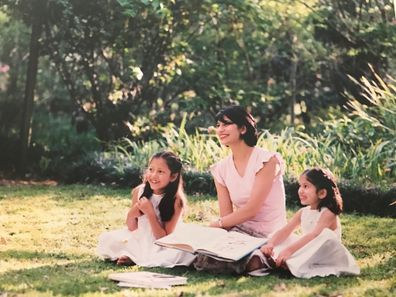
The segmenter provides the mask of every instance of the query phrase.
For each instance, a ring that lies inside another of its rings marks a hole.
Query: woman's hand
[[[280,253],[275,261],[277,267],[286,266],[286,262],[287,260],[293,253],[290,249],[286,248]]]
[[[209,227],[222,228],[223,228],[222,223],[221,217],[220,219],[218,219],[214,221],[212,221],[209,225]]]
[[[137,206],[140,211],[146,215],[150,215],[154,213],[154,209],[152,203],[146,197],[141,197],[137,203]]]
[[[272,245],[274,244],[268,243],[264,245],[260,248],[260,250],[264,255],[268,257],[272,257],[274,253],[273,250],[274,246]]]

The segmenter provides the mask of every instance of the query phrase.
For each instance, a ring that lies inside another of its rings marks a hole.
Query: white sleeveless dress
[[[326,228],[314,239],[298,250],[286,261],[288,268],[293,275],[300,278],[309,278],[317,276],[323,276],[334,275],[338,276],[344,274],[353,275],[357,275],[361,272],[354,258],[341,242],[341,227],[339,217],[337,217],[337,228],[333,230]],[[316,225],[321,215],[326,208],[322,208],[320,212],[307,206],[302,209],[301,220],[301,227],[302,235],[311,232]],[[287,240],[280,245],[274,248],[274,257],[276,258],[283,249],[300,238],[299,236],[292,234]]]
[[[146,215],[143,215],[138,218],[138,229],[130,232],[125,226],[125,228],[102,233],[99,237],[97,249],[97,254],[103,258],[115,260],[122,256],[127,256],[135,263],[140,266],[149,267],[163,267],[186,266],[190,265],[196,257],[192,254],[174,249],[160,247],[154,243],[155,239],[150,224]],[[161,223],[158,206],[163,196],[159,195],[153,194],[150,200],[153,205],[157,218]],[[181,220],[178,224],[182,224]]]

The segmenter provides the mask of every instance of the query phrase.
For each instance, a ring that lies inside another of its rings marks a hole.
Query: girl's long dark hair
[[[320,200],[318,207],[319,211],[322,207],[326,207],[335,214],[337,215],[341,213],[343,208],[343,203],[342,198],[337,185],[334,175],[328,170],[316,167],[314,168],[305,170],[302,174],[306,176],[307,180],[313,184],[316,188],[317,192],[323,189],[327,191],[326,197]]]
[[[166,161],[167,165],[171,172],[171,174],[177,174],[177,178],[166,186],[164,193],[164,196],[161,200],[159,204],[159,209],[161,220],[164,222],[169,221],[172,217],[174,213],[174,207],[176,196],[177,194],[182,195],[182,181],[181,177],[182,167],[182,163],[180,159],[173,153],[168,151],[163,151],[155,154],[151,157],[150,162],[154,159],[162,158]],[[139,197],[145,197],[149,200],[152,196],[153,192],[148,181],[146,181],[144,189],[142,195]],[[180,197],[183,201],[184,197]]]

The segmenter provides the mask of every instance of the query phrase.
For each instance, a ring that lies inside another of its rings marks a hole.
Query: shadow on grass
[[[40,185],[22,185],[4,186],[0,186],[0,200],[12,197],[29,197],[27,198],[37,197],[45,195],[50,195],[53,199],[57,199],[65,201],[86,200],[99,195],[112,196],[110,197],[118,196],[123,198],[130,199],[130,188],[118,188],[109,186],[93,185],[86,185],[74,184],[65,186],[61,185],[54,186]]]
[[[335,292],[341,295],[343,291],[358,288],[364,281],[390,279],[394,276],[395,259],[390,259],[386,262],[365,269],[360,277],[334,277],[303,279],[294,278],[288,272],[276,272],[266,277],[257,277],[222,275],[198,272],[190,268],[178,267],[170,269],[160,268],[151,269],[143,268],[138,269],[187,276],[189,286],[176,289],[182,291],[184,296],[217,296],[221,295],[238,296],[262,296],[270,292],[282,294],[289,293],[294,296],[294,290],[310,292],[304,296],[334,296]],[[14,270],[0,274],[0,295],[7,294],[11,296],[15,294],[24,294],[34,291],[47,292],[53,295],[66,296],[77,296],[89,293],[98,293],[111,294],[121,291],[117,284],[106,279],[108,274],[115,271],[127,271],[133,268],[116,266],[112,263],[103,261],[99,259],[80,258],[73,255],[18,251],[13,250],[5,252],[0,252],[0,257],[4,259],[23,260],[53,260],[70,260],[70,263],[54,264],[45,264],[39,267]],[[165,295],[177,296],[171,291],[163,291]]]
[[[283,271],[277,271],[266,276],[260,277],[221,275],[208,274],[200,273],[205,277],[202,277],[202,282],[208,281],[208,277],[214,281],[213,285],[203,292],[197,292],[197,296],[259,296],[265,296],[270,293],[273,296],[298,296],[302,295],[307,296],[307,292],[312,291],[312,296],[332,296],[334,292],[342,293],[345,289],[361,286],[358,277],[344,277],[340,278],[333,276],[322,278],[319,277],[310,279],[298,279],[292,276],[289,272]],[[190,280],[189,284],[195,283],[195,280]],[[201,281],[197,280],[198,284]],[[339,294],[334,295],[338,296]]]
[[[1,259],[32,260],[32,259],[39,260],[74,260],[85,259],[86,257],[87,256],[79,255],[72,255],[64,253],[46,253],[38,251],[33,251],[35,252],[30,251],[18,250],[7,250],[5,251],[0,251],[0,259]]]
[[[4,273],[0,274],[0,296],[18,294],[24,294],[32,291],[45,292],[49,292],[53,295],[70,296],[78,296],[87,293],[103,292],[108,293],[118,292],[119,288],[116,283],[112,282],[107,279],[107,274],[115,270],[120,268],[111,263],[81,255],[57,253],[33,252],[14,250],[0,251],[0,258],[6,260],[3,262],[20,261],[26,260],[40,267],[34,267],[11,270]]]
[[[387,260],[380,263],[379,264],[367,267],[361,270],[361,277],[368,280],[379,280],[390,279],[396,275],[396,252],[393,252],[393,256],[389,257]]]
[[[97,258],[78,255],[59,253],[53,253],[33,252],[14,250],[0,251],[0,259],[5,259],[4,262],[22,261],[26,260],[38,267],[34,267],[10,270],[0,274],[0,296],[9,296],[29,294],[34,294],[33,291],[43,293],[47,292],[51,295],[66,296],[78,296],[89,293],[100,293],[111,294],[121,291],[115,282],[108,280],[107,275],[112,272],[119,272],[131,270],[131,267],[123,267],[117,266],[110,262],[103,261]],[[178,275],[184,275],[190,272],[194,275],[198,273],[186,267],[179,267],[172,269],[156,268],[151,269],[134,267],[133,270],[144,270],[161,272]],[[195,280],[200,278],[194,276]]]
[[[93,261],[83,261],[75,263],[45,265],[38,267],[11,271],[0,275],[0,289],[3,293],[14,294],[23,294],[33,290],[41,292],[50,292],[54,295],[70,296],[71,295],[76,296],[91,292],[115,292],[119,290],[115,283],[109,282],[103,272],[103,271],[109,268],[103,262]]]

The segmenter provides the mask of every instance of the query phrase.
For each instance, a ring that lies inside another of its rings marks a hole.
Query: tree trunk
[[[290,76],[291,97],[290,116],[291,125],[294,126],[295,122],[295,113],[296,95],[296,91],[297,93],[296,86],[296,78],[298,59],[296,55],[297,54],[293,54],[292,61]]]
[[[34,95],[37,74],[39,55],[39,47],[40,49],[39,39],[41,35],[42,27],[42,22],[37,12],[33,17],[31,36],[30,42],[28,66],[27,71],[24,97],[22,115],[22,120],[20,134],[20,151],[18,169],[18,174],[22,175],[25,173],[27,166],[27,155],[30,144],[32,112],[33,111]]]

